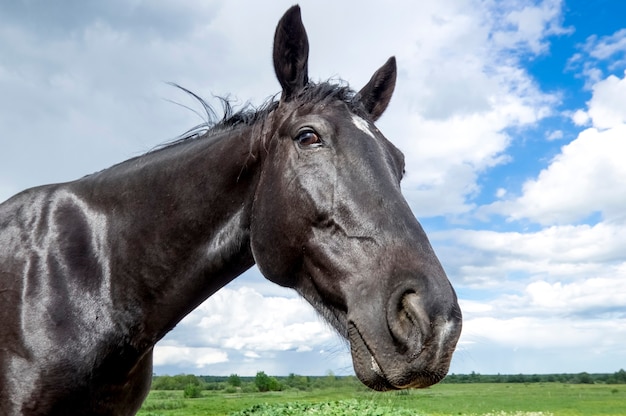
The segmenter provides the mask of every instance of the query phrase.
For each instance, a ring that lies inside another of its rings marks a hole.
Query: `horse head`
[[[281,99],[264,126],[262,170],[254,198],[251,223],[251,246],[255,261],[266,278],[281,285],[294,288],[349,341],[356,374],[365,385],[377,390],[425,387],[440,381],[446,374],[461,330],[461,314],[455,293],[423,230],[401,193],[400,184],[404,171],[404,156],[373,124],[384,112],[392,96],[396,79],[396,61],[391,57],[359,92],[328,83],[313,84],[308,77],[308,42],[298,6],[294,6],[283,16],[276,29],[273,55],[275,72],[282,88]]]

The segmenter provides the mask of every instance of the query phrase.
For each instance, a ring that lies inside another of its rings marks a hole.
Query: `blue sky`
[[[626,169],[626,22],[626,3],[619,1],[517,1],[441,0],[437,2],[377,1],[342,2],[305,0],[300,2],[311,45],[310,74],[314,79],[343,78],[358,90],[390,55],[398,57],[399,79],[392,103],[378,124],[382,132],[405,152],[408,167],[402,190],[427,232],[458,294],[465,319],[463,333],[450,370],[455,373],[613,372],[626,367]],[[262,7],[252,1],[89,1],[56,1],[0,2],[0,201],[30,186],[75,179],[145,152],[199,123],[197,116],[170,101],[194,105],[166,82],[175,82],[203,96],[227,95],[241,103],[260,103],[279,90],[271,65],[271,43],[276,22],[293,1],[276,1]],[[252,374],[262,370],[270,374],[352,374],[348,348],[297,294],[267,282],[254,268],[228,285],[184,319],[155,349],[155,373]]]

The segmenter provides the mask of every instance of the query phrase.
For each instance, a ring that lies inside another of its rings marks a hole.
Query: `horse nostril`
[[[405,292],[396,304],[395,311],[390,317],[389,328],[399,350],[404,353],[410,351],[417,353],[422,350],[424,341],[430,337],[432,331],[430,319],[424,308],[419,295],[414,292]]]
[[[402,301],[403,311],[409,318],[412,321],[413,325],[417,327],[421,333],[423,337],[427,337],[430,335],[432,327],[430,319],[427,312],[424,310],[423,303],[420,299],[419,295],[413,292],[409,292],[403,296]]]

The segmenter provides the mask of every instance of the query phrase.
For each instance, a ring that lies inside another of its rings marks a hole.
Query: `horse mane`
[[[188,94],[202,106],[204,114],[199,113],[192,109],[184,106],[205,118],[204,122],[191,128],[171,141],[159,146],[149,153],[172,147],[189,141],[212,136],[218,133],[242,126],[251,126],[264,119],[274,110],[278,107],[279,102],[274,95],[257,107],[247,102],[238,110],[228,97],[214,96],[220,102],[222,109],[222,115],[218,117],[216,109],[199,95],[177,84],[170,84]],[[297,101],[302,105],[311,105],[336,100],[341,101],[348,105],[351,111],[362,116],[365,111],[355,91],[351,89],[345,81],[340,80],[334,82],[329,80],[318,83],[309,82],[292,100]]]

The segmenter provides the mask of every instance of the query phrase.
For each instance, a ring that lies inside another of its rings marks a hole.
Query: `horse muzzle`
[[[428,297],[414,290],[399,289],[388,299],[385,319],[379,324],[366,324],[363,320],[349,319],[348,332],[354,368],[358,377],[366,386],[379,391],[427,387],[441,381],[447,374],[454,349],[461,333],[462,322],[461,313],[453,289],[449,286],[445,296],[430,293]]]

